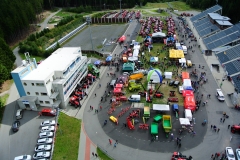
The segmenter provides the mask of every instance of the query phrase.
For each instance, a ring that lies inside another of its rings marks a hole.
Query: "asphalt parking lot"
[[[14,157],[26,154],[31,156],[35,153],[34,151],[37,141],[40,130],[40,123],[45,120],[52,119],[54,118],[50,117],[43,116],[39,117],[38,115],[38,112],[32,111],[24,111],[23,116],[23,117],[20,121],[21,124],[20,127],[19,131],[15,133],[13,133],[10,125],[10,129],[6,132],[9,132],[9,158],[10,160],[14,159]],[[13,121],[15,121],[15,117],[14,116]],[[4,147],[4,145],[0,145],[3,147]]]
[[[88,26],[77,35],[67,43],[63,46],[66,47],[76,47],[80,46],[82,50],[92,50],[92,48],[97,51],[102,52],[112,52],[116,45],[116,43],[115,43],[118,37],[123,35],[129,24],[114,24],[110,25],[91,25],[90,30]],[[102,43],[106,38],[105,46],[102,49]],[[91,42],[91,38],[89,37],[92,37],[92,45]],[[92,46],[93,43],[93,48]]]

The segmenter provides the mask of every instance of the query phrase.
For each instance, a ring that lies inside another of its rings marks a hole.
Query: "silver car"
[[[47,151],[51,150],[52,146],[50,145],[40,145],[35,147],[35,152],[46,151]]]
[[[43,121],[41,124],[41,126],[51,126],[55,125],[55,120],[45,120],[47,121]]]
[[[45,126],[41,128],[41,132],[53,132],[55,129],[55,127],[53,126]]]
[[[226,147],[226,155],[228,160],[235,160],[235,156],[232,148],[230,147]]]
[[[38,152],[33,155],[33,159],[38,159],[45,158],[49,158],[50,156],[50,152]]]
[[[39,138],[42,138],[53,137],[53,132],[40,132],[39,134]]]
[[[236,149],[236,154],[237,160],[240,160],[240,149]]]
[[[53,139],[51,138],[42,138],[37,140],[37,144],[41,145],[42,144],[49,144],[53,142]]]

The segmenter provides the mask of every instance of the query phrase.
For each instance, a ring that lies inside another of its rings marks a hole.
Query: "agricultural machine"
[[[135,91],[141,89],[141,85],[139,85],[134,82],[129,82],[129,88],[128,86],[129,91]]]
[[[80,107],[79,97],[74,95],[74,96],[71,97],[69,101],[69,103],[71,106],[75,106],[75,108]]]

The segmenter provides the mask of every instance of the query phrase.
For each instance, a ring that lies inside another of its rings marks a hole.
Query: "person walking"
[[[178,147],[181,148],[181,143],[179,143]]]
[[[92,106],[90,104],[90,110],[92,110]]]
[[[91,106],[91,110],[93,110],[93,106]]]
[[[101,84],[99,84],[99,89],[101,86]]]
[[[220,118],[220,122],[222,122],[222,118]]]
[[[225,117],[222,122],[224,123],[225,121]]]
[[[100,106],[100,110],[102,110],[102,106]]]
[[[116,144],[118,144],[118,140],[116,140]]]
[[[114,148],[116,148],[117,143],[114,143]]]
[[[109,144],[112,145],[112,141],[113,140],[109,139]]]
[[[211,130],[213,126],[211,124]]]
[[[217,134],[220,130],[218,127]]]
[[[97,96],[95,92],[95,98]]]
[[[94,156],[94,152],[92,152],[92,156]]]
[[[230,127],[230,125],[228,125],[228,130]]]
[[[98,156],[96,152],[95,155],[96,159]]]
[[[214,154],[212,154],[211,157],[212,159],[214,156]]]

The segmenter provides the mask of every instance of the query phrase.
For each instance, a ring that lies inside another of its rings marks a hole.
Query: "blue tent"
[[[94,65],[98,65],[102,62],[99,60],[98,60],[94,62]]]
[[[108,56],[106,59],[106,61],[111,61],[112,60],[112,56]]]

